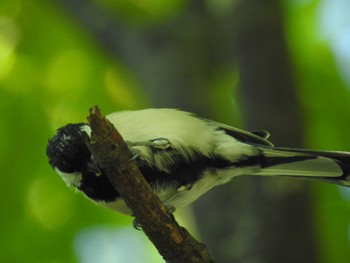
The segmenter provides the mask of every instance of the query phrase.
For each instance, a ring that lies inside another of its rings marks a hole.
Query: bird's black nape
[[[70,173],[80,171],[86,163],[90,160],[91,156],[87,147],[85,143],[85,133],[82,128],[87,124],[81,123],[76,124],[69,124],[57,130],[56,134],[53,138],[49,140],[47,148],[46,153],[49,159],[49,162],[52,167],[57,168],[61,171],[66,173]]]

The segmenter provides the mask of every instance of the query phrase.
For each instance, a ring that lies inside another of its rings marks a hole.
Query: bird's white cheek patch
[[[84,125],[81,127],[81,131],[86,132],[90,138],[91,136],[91,129],[89,125]]]
[[[80,186],[82,178],[82,175],[79,173],[65,173],[61,171],[57,168],[55,168],[56,171],[59,176],[64,180],[67,185],[67,186],[72,187],[70,186],[78,187]]]

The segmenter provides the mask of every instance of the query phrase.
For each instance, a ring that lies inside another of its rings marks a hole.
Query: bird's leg
[[[169,140],[165,138],[158,138],[148,141],[140,141],[138,142],[126,141],[126,143],[132,153],[132,157],[133,156],[131,160],[133,160],[137,159],[140,155],[140,150],[133,147],[138,146],[142,146],[151,147],[152,149],[159,150],[165,150],[169,148],[170,148],[171,145]]]
[[[153,148],[153,149],[164,150],[168,149],[171,145],[169,140],[165,138],[157,138],[149,141],[145,141],[135,142],[127,141],[127,145],[131,148],[135,146],[145,146]]]
[[[142,230],[142,226],[140,222],[135,218],[134,218],[132,222],[133,226],[136,230]],[[167,211],[171,217],[174,217],[173,213],[174,213],[176,209],[174,208],[176,207],[171,206],[167,206],[165,207]]]

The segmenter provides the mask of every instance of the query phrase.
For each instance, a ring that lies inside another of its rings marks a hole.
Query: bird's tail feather
[[[263,157],[261,163],[260,161],[261,169],[255,174],[259,175],[270,176],[282,176],[295,177],[308,178],[315,180],[333,183],[341,185],[350,186],[350,153],[333,151],[314,151],[298,149],[262,147],[260,149]]]

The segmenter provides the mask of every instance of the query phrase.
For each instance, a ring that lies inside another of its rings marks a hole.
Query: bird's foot
[[[154,149],[160,150],[164,150],[168,149],[171,145],[169,140],[165,138],[157,138],[149,141],[145,141],[135,142],[127,141],[127,145],[131,148],[137,146],[145,146],[150,147]]]

